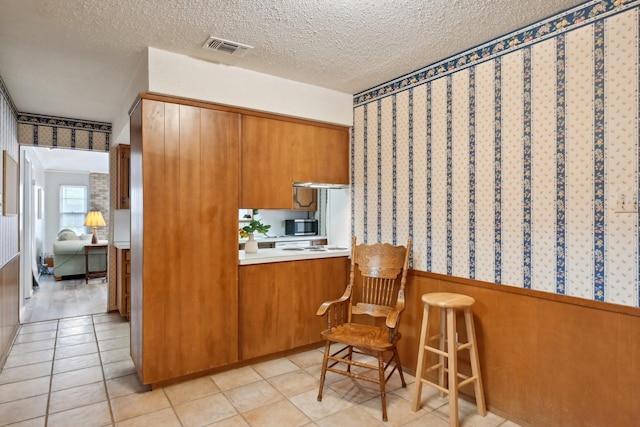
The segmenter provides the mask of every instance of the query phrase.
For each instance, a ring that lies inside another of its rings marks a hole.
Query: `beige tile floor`
[[[101,278],[90,279],[87,284],[84,278],[72,278],[67,280],[55,281],[54,275],[40,275],[38,279],[39,286],[35,287],[32,297],[25,301],[25,308],[21,322],[27,323],[92,314],[103,313],[107,312],[107,304],[108,282]]]
[[[316,400],[322,353],[321,348],[196,379],[151,391],[140,383],[129,355],[129,324],[115,314],[98,314],[22,325],[0,377],[0,425],[65,427],[74,426],[223,426],[448,426],[448,403],[428,387],[424,388],[422,409],[415,413],[409,408],[414,379],[407,374],[408,388],[402,388],[396,374],[388,384],[388,423],[382,423],[379,396],[374,384],[360,382],[329,373],[322,403]],[[460,401],[461,426],[493,426],[512,427],[516,425],[489,412],[485,418],[478,416],[474,405]]]

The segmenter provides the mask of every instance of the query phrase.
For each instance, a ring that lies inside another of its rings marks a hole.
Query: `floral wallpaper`
[[[414,269],[631,306],[640,306],[640,246],[637,204],[639,196],[639,128],[640,32],[639,1],[591,1],[488,43],[354,96],[354,123],[352,137],[352,228],[361,241],[404,244],[409,236],[414,239],[411,264]]]
[[[18,142],[16,138],[16,130],[17,126],[15,106],[1,78],[0,79],[0,157],[5,150],[16,162],[19,162],[19,149]],[[0,268],[2,267],[19,253],[18,234],[19,230],[18,215],[8,216],[2,216],[2,208],[0,205]],[[3,161],[0,159],[0,180],[2,180],[3,174]],[[2,185],[0,182],[0,196],[2,193]]]

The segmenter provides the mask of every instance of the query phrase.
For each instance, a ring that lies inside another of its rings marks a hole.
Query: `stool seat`
[[[450,426],[458,426],[458,389],[467,384],[473,384],[477,408],[480,415],[485,416],[486,412],[475,333],[471,308],[475,302],[474,298],[461,294],[442,292],[423,294],[421,298],[424,305],[418,360],[416,370],[416,382],[412,404],[412,408],[414,412],[419,410],[421,405],[421,395],[423,384],[429,385],[439,390],[441,396],[449,395]],[[458,353],[462,350],[469,350],[471,370],[471,376],[465,375],[458,370]],[[440,313],[440,319],[439,332],[435,335],[429,335],[429,316],[431,307],[439,309]],[[463,311],[467,342],[458,342],[458,336],[456,314],[458,310]],[[427,352],[437,355],[438,363],[427,366]],[[424,376],[431,371],[438,371],[438,377],[437,384]],[[429,344],[432,341],[437,341],[437,346]]]
[[[453,309],[469,307],[475,304],[475,299],[469,296],[460,294],[443,292],[436,293],[431,293],[422,295],[422,303],[443,308],[455,308]]]

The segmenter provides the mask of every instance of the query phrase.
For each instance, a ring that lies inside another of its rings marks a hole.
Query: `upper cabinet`
[[[297,187],[293,187],[293,203],[292,210],[301,211],[317,211],[318,195],[318,190],[315,188]]]
[[[292,157],[297,160],[293,163],[293,182],[313,182],[349,185],[349,131],[345,128],[330,128],[318,126],[305,125],[304,138],[295,139],[292,149]]]
[[[292,122],[279,119],[242,115],[241,155],[241,181],[240,208],[279,209],[301,209],[292,190],[292,182],[315,182],[339,184],[349,184],[349,140],[347,128],[337,126]]]
[[[117,158],[118,179],[117,186],[117,209],[130,209],[130,146],[121,144],[116,148]]]
[[[291,167],[292,163],[291,150],[291,130],[288,122],[244,115],[242,116],[241,163],[241,179],[240,208],[254,208],[291,209],[292,202],[291,191]]]

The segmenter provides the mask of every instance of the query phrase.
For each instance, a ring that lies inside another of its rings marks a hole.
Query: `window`
[[[60,185],[60,229],[68,229],[72,230],[78,235],[85,232],[85,228],[83,225],[85,217],[87,213],[87,191],[86,186]]]

